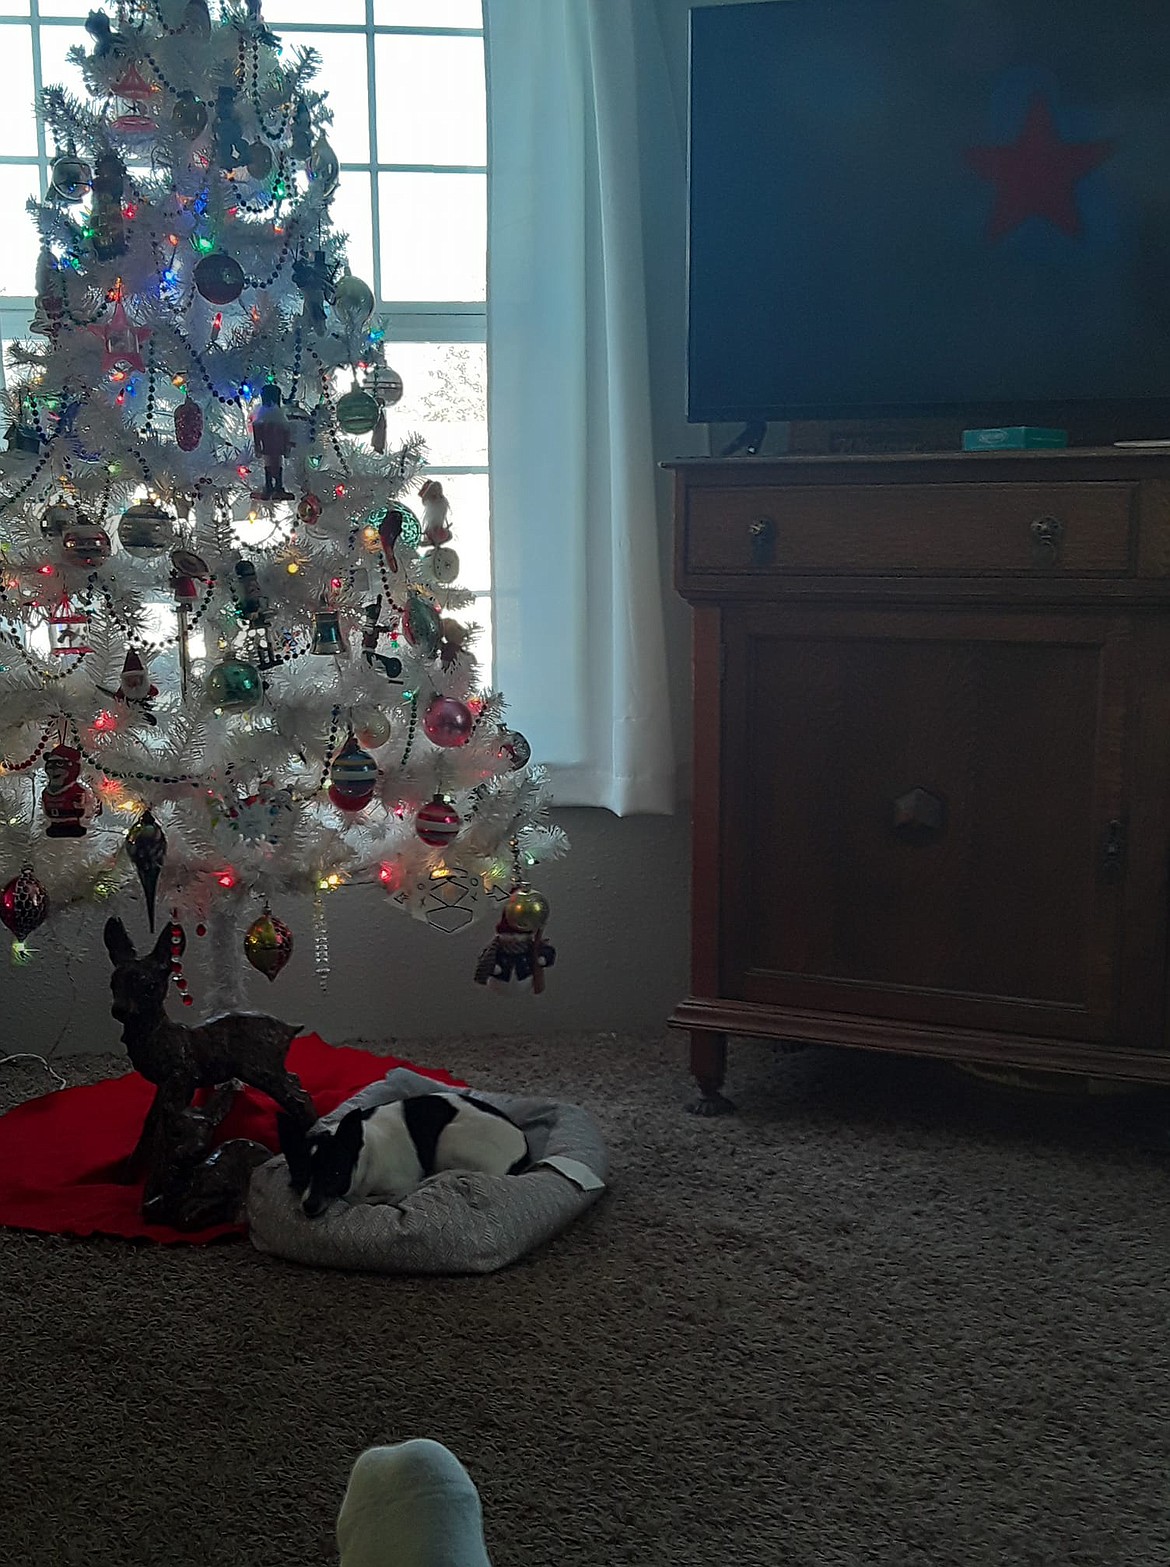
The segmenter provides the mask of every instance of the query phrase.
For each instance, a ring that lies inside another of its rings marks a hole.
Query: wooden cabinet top
[[[1032,449],[985,452],[946,451],[887,454],[809,454],[721,457],[685,457],[663,461],[661,467],[675,472],[686,486],[713,483],[769,484],[879,481],[896,475],[903,482],[977,482],[986,477],[1003,483],[1026,478],[1098,479],[1170,476],[1170,447]]]

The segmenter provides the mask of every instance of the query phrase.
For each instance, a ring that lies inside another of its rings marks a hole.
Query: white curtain
[[[485,0],[489,130],[488,303],[489,424],[498,684],[537,758],[549,764],[557,804],[602,806],[620,814],[671,811],[675,769],[666,673],[662,580],[657,527],[639,166],[633,0]]]

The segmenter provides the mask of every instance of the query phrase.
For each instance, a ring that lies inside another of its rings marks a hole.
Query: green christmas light
[[[204,255],[209,253],[215,249],[215,240],[206,236],[192,236],[192,244],[197,252]]]

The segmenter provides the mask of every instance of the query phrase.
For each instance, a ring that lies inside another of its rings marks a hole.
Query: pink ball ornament
[[[416,832],[423,842],[435,847],[445,847],[456,837],[462,824],[458,813],[450,803],[438,795],[420,808],[416,817]]]
[[[424,712],[423,723],[424,732],[433,743],[441,747],[451,748],[465,745],[470,739],[475,720],[470,708],[458,699],[446,697],[435,697]]]

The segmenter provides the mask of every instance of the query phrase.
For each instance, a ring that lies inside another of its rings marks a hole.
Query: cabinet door
[[[728,997],[780,1006],[1105,1041],[1120,1036],[1121,922],[1127,875],[1127,697],[1133,653],[1131,629],[1124,615],[842,610],[747,604],[726,609],[721,797],[721,988]]]

